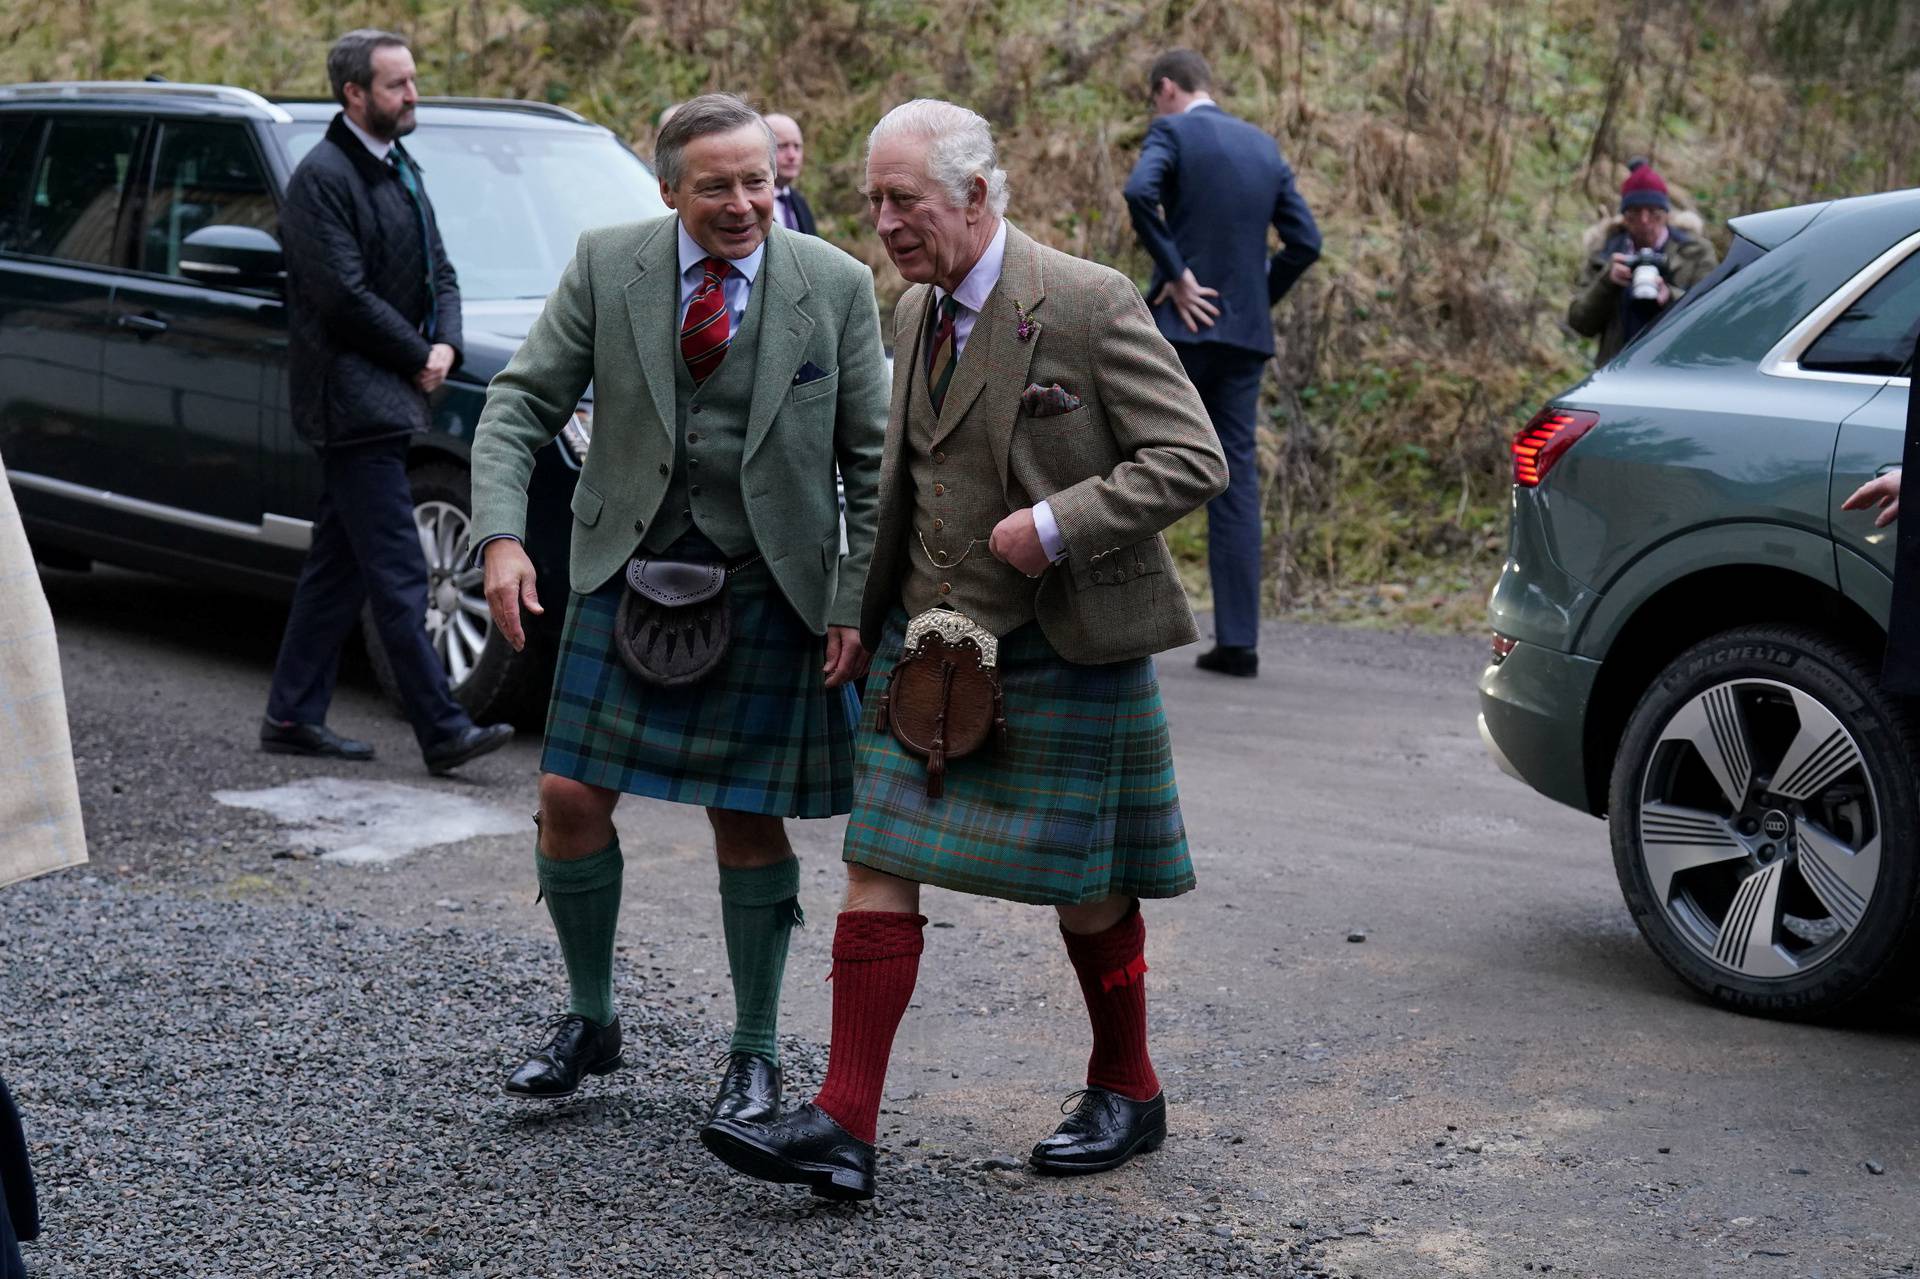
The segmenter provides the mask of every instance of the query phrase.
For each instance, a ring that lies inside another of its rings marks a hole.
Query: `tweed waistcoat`
[[[758,342],[767,290],[756,281],[738,329],[719,368],[702,384],[695,385],[683,359],[674,358],[676,427],[671,479],[654,522],[641,543],[649,552],[662,553],[691,528],[696,527],[731,559],[751,555],[756,549],[747,518],[741,483],[748,415],[758,371]]]
[[[979,419],[942,423],[934,413],[928,391],[926,363],[927,336],[923,331],[912,357],[906,427],[906,470],[914,497],[907,553],[909,567],[902,584],[903,603],[910,617],[933,607],[955,608],[999,636],[1033,619],[1036,583],[992,556],[987,543],[992,529],[1012,511],[1002,488],[988,430]],[[979,315],[959,360],[983,359],[992,336],[992,308]],[[951,413],[964,407],[950,397]]]

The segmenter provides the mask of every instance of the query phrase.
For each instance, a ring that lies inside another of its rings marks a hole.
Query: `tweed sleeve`
[[[1094,316],[1088,340],[1095,388],[1122,461],[1108,475],[1091,477],[1047,498],[1074,570],[1085,571],[1099,558],[1152,536],[1225,490],[1229,477],[1224,456],[1202,402],[1172,348],[1156,328],[1143,298],[1124,276],[1110,272],[1096,295]]]
[[[827,622],[832,626],[859,627],[863,591],[872,558],[878,510],[878,486],[889,408],[890,389],[871,271],[862,264],[855,285],[849,289],[838,354],[839,372],[835,426],[835,454],[844,490],[848,548]]]

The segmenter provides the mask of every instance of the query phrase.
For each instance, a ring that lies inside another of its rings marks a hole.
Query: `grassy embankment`
[[[1266,438],[1272,606],[1350,620],[1474,627],[1502,554],[1509,436],[1546,398],[1584,372],[1583,350],[1561,326],[1583,226],[1610,207],[1628,155],[1647,152],[1724,242],[1724,219],[1743,211],[1903,185],[1909,144],[1902,49],[1913,48],[1914,8],[1892,0],[1183,0],[1168,4],[1025,0],[523,0],[402,0],[394,5],[318,0],[17,0],[0,19],[0,79],[161,74],[289,93],[320,92],[329,37],[362,23],[398,27],[416,40],[426,91],[542,98],[570,105],[647,148],[659,107],[708,88],[737,89],[802,118],[811,148],[806,187],[830,238],[876,265],[884,305],[901,289],[858,214],[863,133],[889,104],[928,93],[977,107],[1000,129],[1013,186],[1012,216],[1044,240],[1146,276],[1118,193],[1144,130],[1142,69],[1154,50],[1186,42],[1214,59],[1224,105],[1276,133],[1324,227],[1327,255],[1276,314],[1283,345],[1270,376]],[[1204,589],[1204,523],[1196,517],[1173,531],[1193,585]]]

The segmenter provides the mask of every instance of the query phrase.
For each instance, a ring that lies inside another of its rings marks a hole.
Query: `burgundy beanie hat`
[[[1666,182],[1644,157],[1636,157],[1629,161],[1629,174],[1622,185],[1620,209],[1623,213],[1631,209],[1650,207],[1664,209],[1672,209]]]

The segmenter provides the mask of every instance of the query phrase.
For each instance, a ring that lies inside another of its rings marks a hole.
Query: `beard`
[[[384,113],[369,100],[367,104],[368,132],[385,141],[392,141],[410,134],[416,128],[415,109],[410,106],[403,106],[391,114]]]

